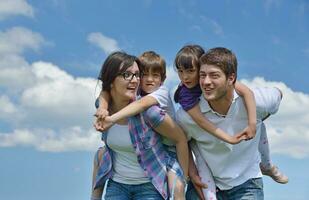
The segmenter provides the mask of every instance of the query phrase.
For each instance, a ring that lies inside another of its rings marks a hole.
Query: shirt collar
[[[201,94],[200,103],[199,102],[200,108],[202,113],[206,113],[212,111],[212,112],[217,114],[221,116],[222,115],[213,110],[212,109],[209,104],[207,100],[204,98],[203,94]],[[238,97],[239,99],[239,96],[235,90],[234,88],[233,93],[234,93],[233,98],[232,105],[236,100]]]

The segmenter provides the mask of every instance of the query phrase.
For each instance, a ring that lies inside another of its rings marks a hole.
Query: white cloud
[[[35,129],[31,130],[27,129],[17,129],[10,133],[0,133],[0,147],[29,146],[34,148],[40,151],[59,152],[70,151],[92,151],[96,149],[100,145],[102,145],[100,141],[100,134],[96,132],[92,129],[86,130],[79,127],[71,127],[57,131],[50,129]]]
[[[26,123],[32,120],[36,121],[44,126],[50,127],[54,127],[56,126],[61,127],[78,125],[91,126],[91,117],[94,112],[94,104],[95,96],[94,92],[96,83],[96,79],[84,78],[75,78],[58,67],[50,63],[42,62],[36,62],[31,65],[35,83],[31,87],[24,89],[20,96],[20,105],[27,114],[25,120]]]
[[[257,77],[252,80],[240,80],[250,86],[269,86],[278,87],[283,93],[283,97],[278,113],[266,120],[267,129],[272,153],[287,155],[292,157],[299,158],[309,157],[309,123],[308,125],[309,117],[309,95],[299,92],[294,91],[281,82],[277,82],[265,81],[262,77]]]
[[[8,96],[3,95],[1,96],[0,97],[0,114],[1,112],[0,118],[2,118],[6,115],[10,115],[16,113],[17,110],[15,106],[10,100]]]
[[[26,28],[20,27],[14,27],[4,31],[0,31],[0,88],[7,88],[7,92],[12,93],[28,87],[34,84],[35,78],[29,63],[21,56],[26,50],[30,50],[39,51],[43,45],[49,44],[41,35],[30,30]]]
[[[13,131],[5,133],[0,133],[0,147],[28,146],[33,147],[40,151],[48,151],[57,152],[61,151],[92,150],[97,148],[100,142],[99,134],[95,132],[92,126],[94,109],[96,79],[90,78],[74,77],[53,64],[41,61],[30,64],[23,58],[22,53],[29,49],[37,51],[46,43],[43,37],[39,34],[25,28],[19,27],[14,27],[4,32],[0,32],[0,91],[3,92],[0,96],[0,119],[8,124],[8,129]]]
[[[0,53],[0,88],[6,88],[8,93],[13,93],[20,92],[22,89],[27,88],[33,84],[34,84],[34,76],[32,72],[31,73],[30,65],[21,56],[12,54],[13,55],[1,55]]]
[[[86,151],[93,150],[98,147],[100,141],[99,135],[92,127],[94,108],[94,92],[96,83],[95,79],[79,77],[75,78],[58,67],[52,64],[40,61],[34,63],[29,67],[32,74],[34,84],[22,90],[21,94],[17,96],[18,104],[14,105],[7,96],[0,96],[0,105],[1,119],[11,123],[13,131],[10,133],[0,133],[0,147],[23,146],[29,146],[34,147],[40,151],[50,151],[54,152],[63,151],[72,151],[81,150]]]
[[[101,33],[97,32],[93,32],[95,33],[90,33],[87,38],[88,41],[96,46],[100,48],[107,54],[112,53],[110,52],[116,51],[120,49],[116,40],[112,38],[106,36]]]
[[[28,4],[26,0],[1,0],[0,3],[0,20],[3,20],[11,16],[21,15],[29,17],[33,17],[34,15],[34,11],[31,5]]]
[[[47,44],[47,43],[42,36],[38,33],[33,32],[30,30],[26,28],[20,27],[14,27],[4,32],[0,32],[0,54],[20,54],[24,52],[25,50],[30,49],[36,51],[38,51],[42,45]]]

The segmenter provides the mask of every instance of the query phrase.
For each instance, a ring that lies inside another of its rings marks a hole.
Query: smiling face
[[[126,74],[130,74],[133,76],[131,80],[130,81],[130,77],[126,80],[123,75],[124,73],[118,75],[114,80],[112,84],[110,94],[111,92],[111,97],[115,100],[126,101],[130,101],[135,99],[136,98],[136,94],[139,86],[140,80],[138,73],[139,75],[139,70],[138,66],[136,62],[134,62],[133,65],[128,68],[125,72]]]
[[[160,72],[156,71],[150,70],[147,71],[149,72],[144,72],[141,81],[141,88],[144,92],[149,93],[151,93],[158,89],[161,85],[162,84],[162,80]]]
[[[228,78],[225,74],[221,69],[214,65],[203,64],[200,68],[199,76],[199,80],[200,86],[202,90],[203,95],[206,100],[211,102],[214,101],[219,101],[225,98],[229,90],[233,90],[233,83],[235,79],[235,74],[231,74]]]
[[[177,70],[178,75],[182,83],[183,84],[188,88],[192,88],[196,86],[197,85],[199,81],[198,70],[195,66],[190,67],[192,68],[187,68],[185,69],[184,67],[180,66]]]

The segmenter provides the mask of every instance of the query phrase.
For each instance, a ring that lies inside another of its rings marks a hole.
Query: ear
[[[228,81],[228,85],[233,85],[235,81],[236,78],[235,73],[232,73],[232,74],[228,76],[228,80],[226,81]]]

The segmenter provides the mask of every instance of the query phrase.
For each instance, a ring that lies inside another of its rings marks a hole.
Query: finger
[[[102,132],[102,130],[103,132],[102,127],[98,120],[96,120],[93,125],[96,130]]]
[[[197,187],[195,187],[195,189],[198,195],[201,200],[205,200],[203,193],[201,188]]]
[[[192,180],[193,184],[197,186],[197,187],[204,188],[208,188],[208,185],[204,183],[200,180]]]

